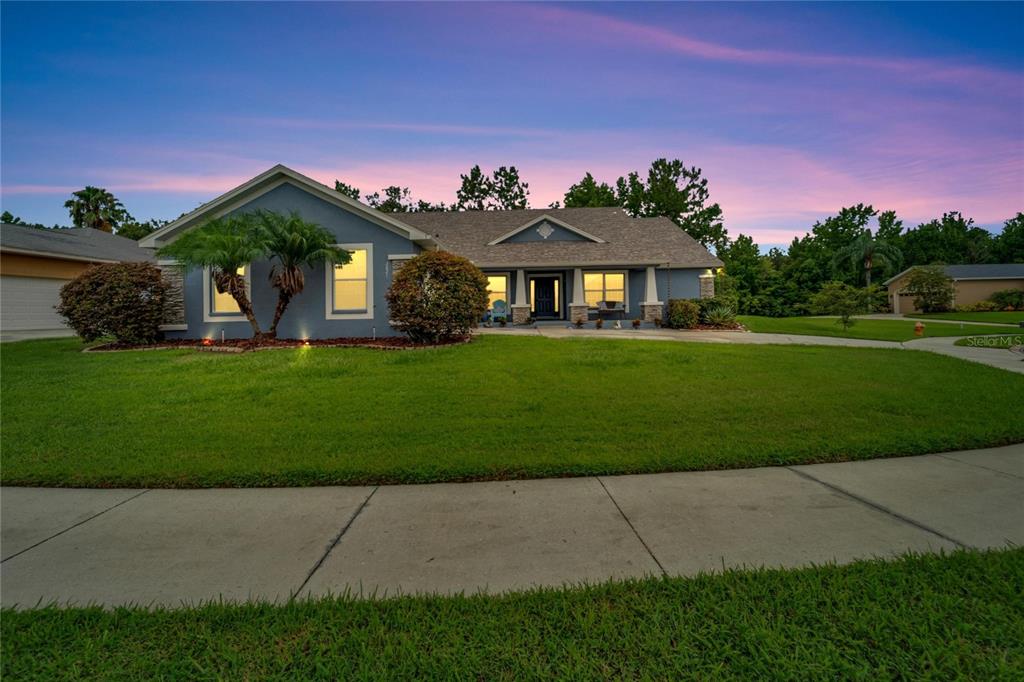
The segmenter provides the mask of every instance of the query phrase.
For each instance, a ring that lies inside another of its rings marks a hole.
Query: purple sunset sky
[[[62,201],[87,183],[107,187],[140,219],[174,217],[280,162],[331,185],[336,177],[371,192],[391,183],[410,187],[415,198],[452,201],[460,173],[472,166],[516,165],[530,185],[532,207],[546,207],[587,171],[608,182],[663,155],[703,168],[731,236],[750,234],[763,245],[782,244],[844,205],[861,202],[897,211],[909,226],[955,209],[993,228],[1024,206],[1024,3],[1006,4],[147,4],[120,5],[2,3],[2,207],[30,221],[68,223]]]

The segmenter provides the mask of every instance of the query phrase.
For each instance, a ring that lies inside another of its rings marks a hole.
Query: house
[[[127,261],[152,261],[153,257],[150,251],[140,248],[137,242],[95,229],[43,229],[19,225],[3,224],[0,228],[0,336],[5,340],[54,336],[65,336],[73,334],[56,311],[60,288],[93,264]]]
[[[954,288],[954,305],[967,305],[986,300],[995,292],[1008,289],[1024,289],[1024,264],[961,264],[943,266],[945,274],[952,279]],[[889,301],[894,313],[901,314],[920,312],[914,305],[914,297],[905,292],[909,275],[915,267],[910,267],[882,283],[888,288]]]
[[[423,250],[440,249],[464,256],[476,264],[489,277],[491,317],[510,316],[512,321],[592,319],[599,301],[618,302],[624,316],[652,320],[663,317],[666,299],[713,296],[713,270],[723,264],[667,218],[632,218],[619,208],[534,209],[505,211],[382,213],[280,164],[144,238],[140,245],[154,249],[172,242],[178,235],[214,217],[263,209],[284,213],[295,212],[335,234],[338,244],[353,254],[352,261],[344,266],[317,266],[307,278],[304,292],[292,302],[279,327],[280,337],[315,338],[393,335],[384,295],[397,268]],[[208,269],[182,273],[172,261],[159,261],[167,279],[181,282],[183,306],[163,329],[170,338],[248,338],[251,330],[231,297],[217,292]],[[255,312],[260,322],[271,320],[277,297],[269,282],[270,262],[255,262],[244,268]]]

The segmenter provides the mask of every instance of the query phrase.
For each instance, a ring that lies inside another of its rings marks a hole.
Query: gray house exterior
[[[390,324],[385,295],[395,271],[423,250],[443,249],[470,259],[487,275],[491,290],[489,318],[505,317],[516,325],[529,319],[570,321],[594,319],[599,301],[618,302],[623,317],[651,321],[663,317],[667,299],[713,296],[713,271],[723,264],[667,218],[633,218],[617,208],[532,209],[509,211],[437,212],[386,214],[375,210],[280,164],[141,240],[143,247],[157,248],[210,218],[262,209],[297,214],[330,230],[340,245],[353,252],[353,263],[338,267],[320,265],[307,272],[305,291],[292,301],[279,326],[277,335],[287,339],[387,336],[399,334]],[[169,338],[248,338],[252,329],[229,297],[217,293],[207,270],[184,272],[173,262],[159,261],[167,280],[179,284],[183,295],[170,311],[164,331]],[[272,318],[277,296],[269,282],[270,262],[253,262],[245,271],[256,316],[263,325]]]

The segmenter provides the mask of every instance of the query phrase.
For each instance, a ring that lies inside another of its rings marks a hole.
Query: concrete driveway
[[[0,588],[3,606],[30,607],[40,603],[178,605],[206,600],[287,599],[350,590],[367,596],[415,592],[499,591],[645,575],[686,575],[743,566],[793,566],[895,554],[909,550],[931,552],[962,547],[995,547],[1024,543],[1024,444],[995,449],[863,462],[726,471],[431,485],[278,489],[112,490],[9,488],[0,489]]]

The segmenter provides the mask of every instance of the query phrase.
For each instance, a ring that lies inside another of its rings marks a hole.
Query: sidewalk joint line
[[[786,466],[785,468],[799,476],[818,483],[823,486],[858,502],[926,532],[930,533],[963,549],[968,549],[970,546],[954,538],[913,519],[863,497],[850,492],[840,487],[821,480],[805,472],[797,470],[790,466]]]
[[[609,498],[627,524],[643,547],[647,552],[658,568],[663,576],[668,576],[667,572],[646,542],[641,536],[631,521],[626,515],[618,503],[614,498],[600,477],[594,477],[602,487]]]
[[[942,453],[933,453],[937,456],[955,462],[979,468],[996,473],[1012,477],[1020,480],[1024,480],[1024,478],[1015,474],[1003,471],[983,465],[958,459]]]
[[[131,501],[150,491],[146,489],[109,507],[98,512],[89,517],[66,528],[12,555],[2,559],[0,563],[4,563],[49,541],[69,531],[90,521],[107,512]]]
[[[329,555],[340,542],[341,539],[350,528],[374,495],[379,490],[380,486],[375,486],[352,515],[347,522],[333,539],[323,554],[309,572],[304,580],[291,596],[288,601],[294,601],[297,596],[301,593],[313,576],[323,564]]]

